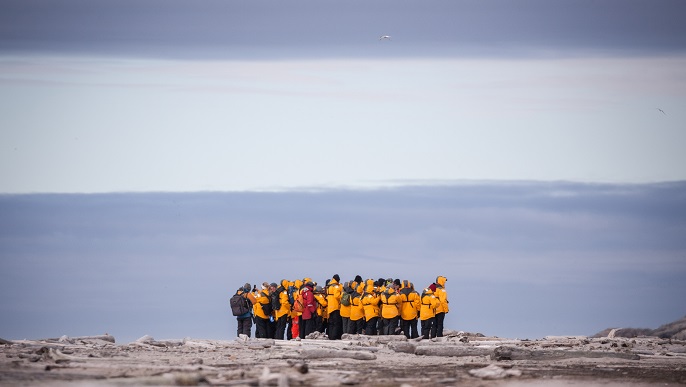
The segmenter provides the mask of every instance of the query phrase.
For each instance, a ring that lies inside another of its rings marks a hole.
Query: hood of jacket
[[[285,279],[284,278],[281,282],[281,287],[284,287],[282,288],[287,289],[289,286],[289,281]]]
[[[436,279],[436,284],[442,286],[440,287],[445,287],[445,284],[447,280],[447,278],[443,276],[438,276]]]

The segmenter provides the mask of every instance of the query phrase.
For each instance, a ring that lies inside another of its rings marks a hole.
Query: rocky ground
[[[112,336],[101,336],[36,340],[9,341],[0,339],[0,385],[87,385],[106,386],[129,385],[309,386],[359,385],[364,386],[583,386],[591,385],[614,386],[686,385],[686,341],[648,337],[625,338],[619,337],[549,337],[539,340],[512,340],[459,332],[450,332],[446,337],[430,340],[407,340],[402,336],[373,336],[345,335],[342,341],[330,341],[323,337],[301,340],[282,341],[240,338],[230,341],[196,339],[170,340],[156,340],[147,336],[128,344],[116,344]]]

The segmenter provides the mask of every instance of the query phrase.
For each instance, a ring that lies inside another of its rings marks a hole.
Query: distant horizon
[[[210,189],[186,190],[152,190],[110,191],[38,191],[16,192],[0,192],[0,195],[56,195],[125,194],[187,194],[218,193],[324,193],[338,191],[360,191],[364,192],[373,191],[412,188],[419,188],[452,187],[474,185],[509,185],[532,184],[549,185],[564,184],[598,186],[606,185],[611,186],[669,185],[684,183],[686,179],[643,181],[616,181],[552,180],[522,179],[441,179],[424,180],[420,179],[402,179],[395,181],[365,182],[357,184],[321,185],[311,185],[252,188],[215,190]]]

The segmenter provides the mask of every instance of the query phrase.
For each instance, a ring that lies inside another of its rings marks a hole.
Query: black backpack
[[[235,295],[231,297],[230,302],[231,309],[234,316],[240,316],[244,315],[249,312],[250,312],[251,308],[251,303],[246,297],[241,294],[236,293]]]
[[[267,303],[260,303],[260,305],[265,316],[267,316],[267,318],[271,315],[273,311],[273,307],[271,299],[271,296],[270,296]]]
[[[277,289],[277,291],[271,294],[270,295],[270,301],[271,307],[273,311],[277,311],[281,309],[280,294],[280,293]]]

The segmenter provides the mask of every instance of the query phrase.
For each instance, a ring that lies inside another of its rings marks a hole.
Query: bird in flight
[[[666,114],[662,109],[658,108],[655,108],[663,114],[666,115]]]
[[[383,35],[379,37],[379,40],[391,40],[391,36],[387,35]]]

